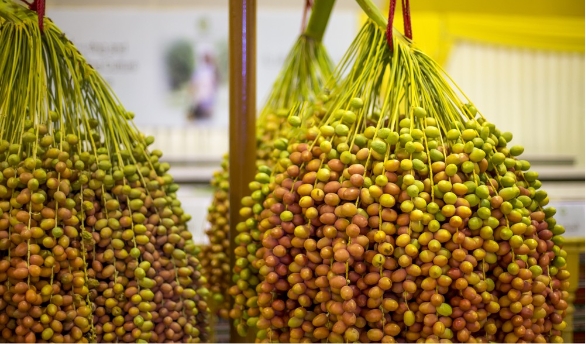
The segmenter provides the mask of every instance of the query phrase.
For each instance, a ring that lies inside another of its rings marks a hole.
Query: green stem
[[[375,22],[379,26],[384,29],[386,29],[388,22],[386,18],[384,18],[379,8],[370,0],[355,0],[365,12],[369,18]]]
[[[10,8],[10,6],[14,6],[15,5],[10,2],[9,2],[6,0],[0,0],[0,17],[4,18],[7,20],[13,21],[14,17],[11,13]]]
[[[304,33],[307,36],[313,38],[317,42],[321,42],[326,29],[335,0],[315,0],[312,9],[308,24]]]

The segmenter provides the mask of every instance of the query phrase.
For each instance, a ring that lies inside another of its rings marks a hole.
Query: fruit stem
[[[313,39],[317,42],[321,42],[326,29],[335,0],[315,0],[312,9],[308,24],[303,34]]]
[[[363,9],[367,16],[379,26],[385,30],[389,22],[382,15],[378,7],[370,0],[356,0],[359,6]]]
[[[17,23],[21,21],[22,20],[12,13],[15,12],[10,8],[14,6],[22,7],[10,1],[4,0],[0,0],[0,17],[5,19],[5,20]]]

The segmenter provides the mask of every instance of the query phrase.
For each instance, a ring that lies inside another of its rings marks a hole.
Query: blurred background
[[[513,132],[513,143],[525,146],[524,158],[532,163],[558,212],[557,221],[564,224],[569,238],[584,238],[585,93],[584,70],[584,2],[573,0],[520,0],[514,1],[412,0],[411,11],[415,44],[438,61],[482,113],[504,131]],[[171,172],[181,184],[179,195],[186,211],[194,216],[190,226],[198,243],[205,243],[206,212],[211,199],[209,181],[228,148],[228,0],[47,0],[47,13],[107,80],[127,108],[136,114],[135,121],[140,129],[156,138],[154,145],[166,154],[162,158],[172,164]],[[257,0],[257,108],[261,108],[286,55],[299,34],[305,0]],[[365,18],[354,0],[337,0],[323,42],[334,61],[339,61]],[[584,306],[576,312],[575,342],[584,342]],[[402,14],[398,5],[394,26],[402,30]],[[384,12],[388,10],[388,1],[374,0]],[[578,294],[583,305],[583,284]]]

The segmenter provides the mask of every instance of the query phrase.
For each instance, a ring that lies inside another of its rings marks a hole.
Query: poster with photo
[[[213,126],[225,126],[227,122],[228,105],[227,40],[227,13],[220,11],[186,11],[178,10],[162,11],[137,9],[101,8],[95,9],[75,8],[67,9],[54,9],[49,15],[74,43],[86,58],[101,74],[111,86],[126,108],[136,113],[135,122],[140,126],[163,126],[176,127],[194,124]]]
[[[60,7],[48,9],[48,16],[64,31],[90,63],[97,69],[111,86],[126,108],[136,114],[135,121],[139,127],[214,128],[224,128],[227,134],[229,105],[228,82],[228,8],[199,8],[195,6],[163,9],[156,7],[137,8],[101,7]],[[262,106],[279,71],[285,58],[299,34],[302,17],[301,1],[299,10],[285,9],[257,9],[257,109]],[[338,61],[350,44],[357,31],[358,21],[354,12],[346,11],[332,16],[324,41],[334,61]]]

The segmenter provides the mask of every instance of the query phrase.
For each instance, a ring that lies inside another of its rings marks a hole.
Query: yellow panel
[[[562,333],[565,342],[573,342],[573,322],[575,294],[579,284],[579,255],[585,251],[585,242],[583,238],[578,239],[567,239],[563,247],[567,254],[566,261],[567,263],[566,268],[570,273],[570,289],[568,290],[569,294],[567,314],[564,320],[566,321],[567,325],[566,329]]]
[[[475,14],[521,15],[526,16],[562,16],[579,17],[584,18],[585,5],[584,1],[572,0],[501,0],[483,1],[461,0],[411,0],[410,5],[411,9],[414,14],[425,11],[440,12],[463,12]],[[388,13],[389,0],[382,0],[382,4]],[[397,1],[397,9],[401,7],[401,1]]]

